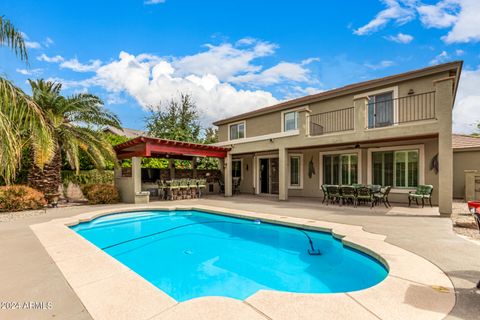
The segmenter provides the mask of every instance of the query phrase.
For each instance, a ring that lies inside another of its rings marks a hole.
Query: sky
[[[65,95],[88,91],[102,98],[107,108],[119,116],[124,127],[144,129],[148,108],[162,105],[184,93],[190,93],[198,106],[203,126],[210,126],[213,121],[289,99],[336,88],[345,85],[455,60],[465,60],[454,112],[454,133],[474,133],[480,116],[480,0],[373,0],[349,1],[299,0],[295,1],[239,0],[224,1],[166,0],[83,1],[41,0],[1,0],[0,14],[11,20],[24,34],[29,52],[29,64],[21,63],[8,48],[0,47],[0,73],[29,93],[27,80],[40,78],[62,82]]]

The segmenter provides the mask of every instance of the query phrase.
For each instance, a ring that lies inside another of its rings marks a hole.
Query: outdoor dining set
[[[324,196],[322,203],[331,204],[341,204],[339,205],[351,204],[355,207],[362,203],[368,204],[372,207],[382,202],[387,208],[391,207],[388,196],[392,188],[391,186],[369,185],[356,184],[350,185],[327,185],[325,184],[321,186]],[[426,202],[432,207],[432,201],[433,185],[418,185],[415,190],[408,193],[409,207],[414,200],[418,206],[420,200],[423,208]]]
[[[355,207],[362,203],[368,203],[372,207],[378,203],[382,202],[387,208],[391,206],[388,199],[388,197],[392,186],[383,187],[379,185],[363,185],[359,184],[347,185],[325,185],[321,185],[324,196],[322,203],[331,204],[341,204],[339,205],[351,204]]]
[[[165,200],[173,200],[188,199],[201,198],[202,192],[206,187],[207,179],[189,179],[160,180],[158,182],[158,186],[160,199]]]

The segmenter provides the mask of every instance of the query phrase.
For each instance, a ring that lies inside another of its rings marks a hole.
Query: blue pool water
[[[367,255],[345,246],[328,233],[316,232],[195,211],[146,211],[140,212],[115,214],[98,218],[90,222],[71,227],[75,231],[178,301],[184,301],[201,296],[224,296],[243,300],[261,289],[265,289],[304,293],[329,293],[355,291],[375,285],[386,277],[387,271],[381,263]],[[312,250],[319,250],[322,255],[309,255]]]

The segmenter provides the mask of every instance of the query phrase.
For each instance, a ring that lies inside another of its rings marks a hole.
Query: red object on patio
[[[476,210],[476,212],[480,214],[480,201],[476,200],[477,201],[469,201],[467,202],[469,210],[469,211],[473,213],[472,210],[472,209]]]
[[[128,159],[134,157],[165,158],[169,159],[190,160],[194,157],[206,157],[225,158],[230,148],[207,145],[171,140],[148,137],[138,137],[115,146],[114,149],[119,160]]]

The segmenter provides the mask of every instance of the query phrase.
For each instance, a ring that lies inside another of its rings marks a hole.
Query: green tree
[[[52,138],[55,152],[53,158],[41,168],[32,161],[28,176],[29,185],[46,193],[56,193],[61,181],[60,175],[62,164],[62,152],[70,167],[78,172],[80,168],[80,149],[84,153],[97,169],[103,169],[109,161],[114,161],[115,154],[111,145],[102,134],[93,129],[109,125],[119,128],[120,122],[116,115],[105,109],[102,102],[97,96],[86,93],[77,94],[67,97],[61,94],[62,84],[54,82],[41,80],[31,81],[33,99],[40,108],[44,118],[52,129],[53,133]],[[33,159],[38,156],[33,151]]]
[[[146,119],[146,125],[149,135],[160,138],[167,139],[190,142],[199,142],[199,137],[201,130],[198,111],[196,105],[189,94],[181,94],[179,100],[172,99],[165,105],[160,104],[149,108],[150,114]]]
[[[21,164],[22,154],[22,149],[27,145],[31,146],[36,156],[33,160],[38,167],[43,167],[45,163],[50,161],[54,153],[54,147],[51,128],[47,124],[39,107],[32,99],[19,88],[6,78],[0,76],[0,177],[3,182],[9,184],[14,180]],[[15,53],[18,58],[28,64],[28,56],[24,39],[22,33],[7,19],[3,16],[0,16],[0,47],[8,47]]]
[[[219,162],[217,158],[200,158],[197,164],[197,168],[200,169],[218,169],[219,167]],[[218,142],[218,130],[212,127],[210,128],[206,128],[205,131],[205,135],[203,139],[202,138],[202,143],[206,144],[210,144]]]

